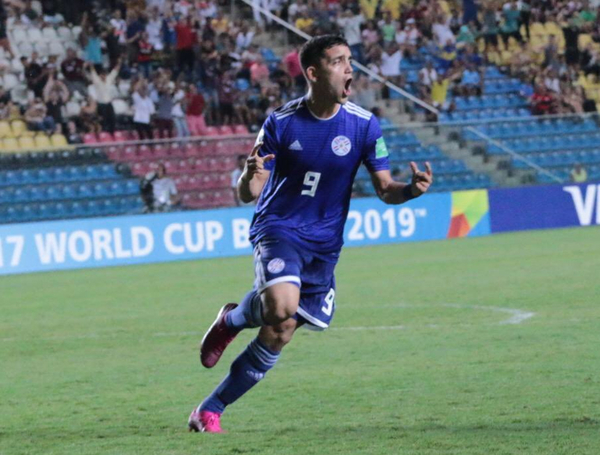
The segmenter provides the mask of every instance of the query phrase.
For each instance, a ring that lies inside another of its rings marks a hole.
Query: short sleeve
[[[274,115],[270,115],[265,122],[259,133],[255,143],[255,145],[262,142],[263,144],[258,153],[259,156],[263,157],[270,154],[277,156],[278,146],[277,147],[278,142],[276,132],[276,127]],[[265,169],[271,171],[274,167],[275,163],[275,159],[265,163]]]
[[[363,150],[363,162],[369,171],[372,172],[390,169],[389,160],[389,154],[377,118],[373,115],[369,121],[367,132],[367,136]]]

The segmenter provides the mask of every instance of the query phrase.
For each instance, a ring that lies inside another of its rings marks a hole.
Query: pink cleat
[[[225,319],[225,315],[230,311],[236,308],[238,305],[234,303],[229,303],[222,307],[218,314],[216,319],[203,337],[200,348],[200,359],[203,366],[207,368],[212,368],[217,364],[225,349],[235,338],[239,332],[231,329],[226,326]]]
[[[224,433],[220,425],[220,418],[221,414],[207,411],[199,411],[195,408],[190,415],[188,422],[188,431],[214,433]]]

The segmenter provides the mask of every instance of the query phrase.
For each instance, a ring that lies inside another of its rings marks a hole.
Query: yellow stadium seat
[[[35,142],[33,138],[29,136],[21,136],[18,140],[19,148],[26,150],[32,150],[36,148],[36,146]]]
[[[52,147],[50,139],[47,135],[43,134],[39,134],[35,136],[34,140],[36,147],[37,148],[44,149],[48,149]]]
[[[6,138],[4,139],[3,140],[3,147],[5,150],[14,151],[19,150],[20,148],[19,144],[16,138]]]
[[[591,35],[587,34],[580,34],[578,38],[578,46],[580,50],[583,50],[588,44],[592,42],[592,38]]]
[[[20,137],[23,133],[23,132],[27,130],[27,126],[26,126],[25,122],[24,122],[20,120],[15,120],[11,122],[11,127],[14,137]]]
[[[69,145],[65,136],[61,134],[53,134],[50,139],[52,146],[57,147],[63,147]]]
[[[9,123],[5,121],[0,121],[0,138],[8,137],[12,137],[12,131]]]
[[[562,36],[563,34],[561,27],[556,23],[554,22],[546,22],[545,27],[546,32],[549,34]]]
[[[543,24],[538,22],[536,22],[531,24],[530,29],[530,34],[533,36],[545,35],[546,31]]]

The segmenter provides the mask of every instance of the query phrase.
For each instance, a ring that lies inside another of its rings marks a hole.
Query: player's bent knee
[[[284,346],[290,342],[297,326],[297,321],[294,319],[289,319],[281,323],[271,326],[263,326],[259,333],[259,337],[266,346],[271,349],[278,352],[282,350]]]
[[[295,314],[298,308],[300,296],[300,291],[298,287],[291,283],[278,283],[266,289],[262,295],[263,302],[265,307],[264,318],[266,323],[270,325],[278,324],[288,319]]]

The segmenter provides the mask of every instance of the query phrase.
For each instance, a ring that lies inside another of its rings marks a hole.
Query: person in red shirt
[[[552,93],[548,90],[544,84],[537,84],[533,95],[531,98],[532,111],[534,115],[556,114],[556,101]]]
[[[206,124],[204,116],[205,102],[204,96],[198,92],[196,85],[192,83],[189,86],[186,96],[186,106],[187,104],[186,114],[189,128],[192,135],[198,135],[202,134],[206,127]]]
[[[287,71],[290,76],[295,82],[296,87],[299,89],[303,89],[305,85],[305,80],[300,63],[298,47],[286,55],[283,60],[285,64]]]
[[[82,59],[78,58],[74,49],[68,47],[66,57],[61,64],[61,71],[64,77],[64,81],[71,95],[76,91],[85,97],[87,97],[87,86],[88,82],[85,74],[84,67],[85,62]]]
[[[149,36],[147,32],[143,32],[140,40],[138,43],[139,49],[137,61],[141,72],[147,80],[148,78],[149,80],[151,68],[153,56],[153,47],[149,40]]]
[[[186,70],[188,75],[191,76],[194,68],[194,46],[197,41],[196,33],[193,28],[192,19],[188,17],[180,20],[175,27],[176,37],[177,72],[178,74]]]

